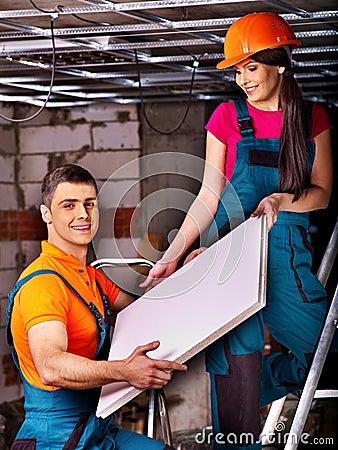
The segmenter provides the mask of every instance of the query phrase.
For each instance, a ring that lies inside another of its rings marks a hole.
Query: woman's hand
[[[189,262],[199,255],[207,249],[207,247],[201,247],[198,249],[194,250],[190,253],[189,254],[185,259],[183,263],[183,265],[187,264]]]
[[[169,261],[165,261],[161,258],[149,272],[146,280],[142,283],[140,285],[141,288],[147,288],[147,291],[151,289],[173,273],[174,273],[177,267],[177,260]]]
[[[278,212],[280,207],[280,203],[281,199],[280,194],[274,193],[262,199],[258,205],[256,209],[251,215],[251,217],[259,217],[264,213],[267,217],[268,232],[270,231],[273,225],[277,220],[278,216]]]

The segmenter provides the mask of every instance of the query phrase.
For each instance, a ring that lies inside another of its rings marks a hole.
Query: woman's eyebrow
[[[245,67],[250,64],[255,63],[255,61],[253,60],[251,60],[249,61],[242,66]],[[235,65],[233,66],[235,69],[239,69],[239,67]]]

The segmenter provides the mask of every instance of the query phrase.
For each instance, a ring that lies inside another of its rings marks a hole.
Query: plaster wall
[[[204,129],[205,114],[203,102],[192,103],[187,119],[174,134],[163,134],[153,131],[145,122],[136,105],[118,105],[102,104],[84,108],[80,107],[56,110],[45,110],[33,120],[16,124],[0,121],[0,340],[0,354],[2,365],[0,376],[0,402],[14,400],[23,394],[17,371],[13,365],[5,337],[5,314],[7,295],[20,273],[40,252],[40,241],[46,237],[46,231],[39,212],[41,180],[48,169],[64,163],[76,163],[88,169],[96,178],[100,190],[101,224],[98,245],[94,246],[98,257],[136,257],[146,233],[162,236],[156,250],[163,250],[167,245],[173,230],[177,228],[199,187],[202,171],[201,166],[194,168],[194,178],[188,176],[190,160],[182,159],[179,154],[192,155],[203,161],[205,136]],[[190,369],[188,375],[176,374],[167,389],[172,430],[203,427],[210,423],[210,409],[208,401],[208,382],[204,369],[203,354],[189,362]],[[176,126],[185,112],[186,103],[148,104],[146,109],[154,124],[160,129],[168,130]],[[0,110],[5,116],[29,117],[37,109],[24,106],[0,105]],[[137,209],[148,199],[156,205],[154,218],[152,209],[146,205],[144,214],[138,218]],[[171,158],[152,158],[152,154],[173,154]],[[151,195],[161,190],[161,196],[155,200]],[[184,334],[188,330],[172,330]],[[145,175],[150,170],[153,175],[149,177]],[[172,402],[170,398],[177,398],[178,402]],[[155,259],[162,253],[155,252]],[[145,251],[144,257],[149,256],[149,252]]]

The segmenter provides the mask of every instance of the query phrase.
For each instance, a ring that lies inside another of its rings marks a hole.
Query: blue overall
[[[162,442],[151,439],[145,436],[122,429],[113,424],[111,415],[104,419],[96,417],[95,413],[100,394],[100,388],[82,390],[60,389],[53,391],[44,390],[33,386],[27,382],[20,371],[23,381],[25,400],[25,420],[11,448],[13,450],[76,450],[80,449],[93,450],[141,450],[162,450],[169,447]],[[97,350],[94,359],[98,360],[107,359],[110,346],[110,321],[109,316],[113,313],[110,309],[108,297],[103,293],[99,284],[97,283],[104,306],[105,318],[101,315],[93,303],[88,304],[66,279],[56,272],[51,270],[39,270],[18,281],[8,297],[9,299],[7,311],[7,337],[9,345],[13,348],[13,358],[19,370],[18,358],[13,346],[13,340],[10,327],[11,316],[15,295],[24,283],[36,275],[51,274],[57,275],[88,309],[95,319],[99,338]]]
[[[311,271],[312,261],[311,247],[308,232],[308,213],[280,212],[268,238],[268,271],[266,307],[206,349],[206,365],[211,381],[211,397],[213,421],[214,449],[261,448],[259,441],[260,426],[260,408],[296,389],[304,381],[309,363],[319,336],[326,313],[326,292]],[[278,167],[279,139],[255,138],[245,99],[238,99],[235,103],[241,138],[237,145],[235,166],[231,181],[222,191],[214,226],[209,233],[210,241],[216,228],[223,235],[230,229],[232,223],[240,222],[249,217],[264,197],[278,191]],[[262,357],[265,339],[264,323],[274,339],[290,351],[271,353]],[[315,150],[314,144],[307,138],[307,161],[309,174],[311,173]]]

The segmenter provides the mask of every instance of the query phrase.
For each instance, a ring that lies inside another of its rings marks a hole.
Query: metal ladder
[[[320,398],[338,397],[338,390],[316,390],[329,350],[335,331],[338,327],[338,287],[337,287],[327,315],[309,371],[307,377],[292,423],[285,445],[284,450],[293,450],[297,449],[313,399]],[[317,277],[325,287],[329,277],[338,249],[338,219],[337,221],[317,273]],[[287,396],[277,400],[272,403],[262,431],[262,445],[268,445],[273,443],[273,437],[275,429]]]
[[[156,438],[156,418],[159,417],[160,421],[163,440],[166,445],[172,446],[173,444],[168,412],[166,399],[165,394],[163,389],[157,389],[159,390],[152,389],[149,393],[148,421],[148,430],[147,435],[152,438]]]
[[[159,416],[161,426],[162,436],[165,444],[172,446],[172,437],[167,404],[165,394],[163,389],[150,389],[149,392],[148,421],[147,432],[147,436],[151,438],[156,438],[156,429],[157,417]],[[102,258],[91,263],[92,266],[98,269],[105,267],[117,267],[135,265],[153,267],[154,263],[153,262],[143,258]]]

